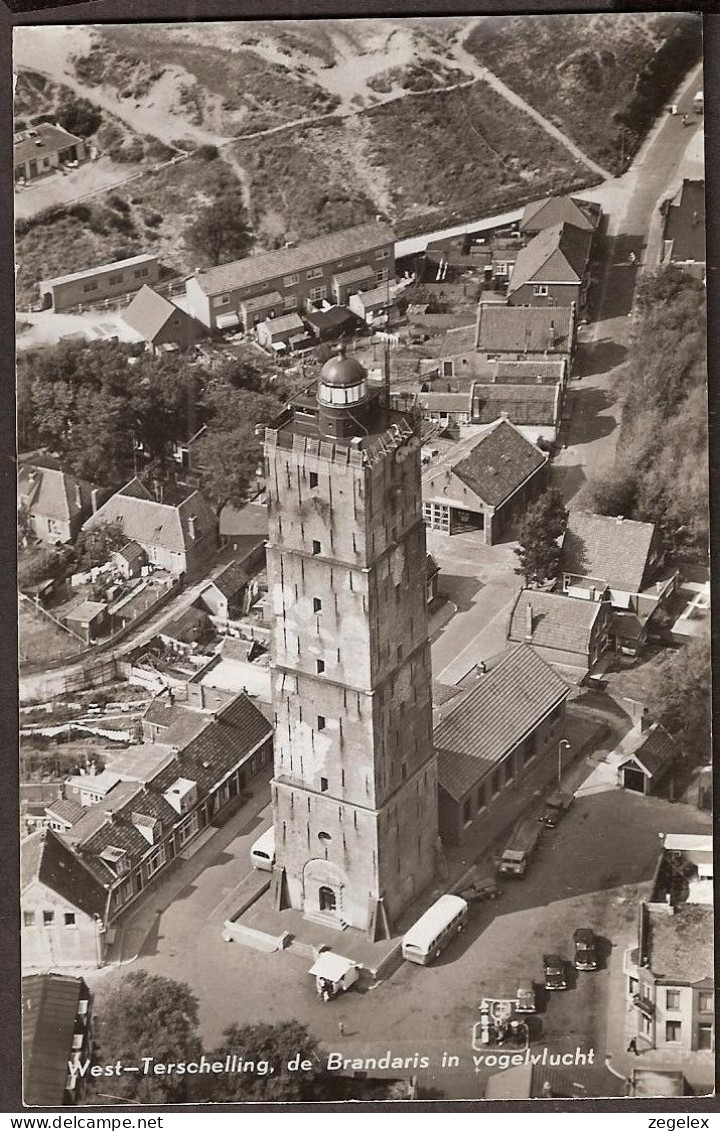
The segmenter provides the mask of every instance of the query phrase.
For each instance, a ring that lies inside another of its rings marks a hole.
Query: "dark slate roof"
[[[706,259],[706,216],[705,183],[701,180],[689,180],[685,179],[679,192],[667,211],[663,235],[664,240],[672,241],[669,257],[671,261],[704,263]]]
[[[72,1048],[80,999],[90,996],[82,978],[50,973],[22,977],[22,1024],[23,1098],[26,1105],[48,1107],[63,1105],[69,1062],[72,1058]]]
[[[487,385],[475,384],[473,390],[473,422],[489,424],[505,413],[511,422],[517,425],[553,426],[557,423],[557,406],[558,400],[555,386],[526,384],[514,385],[509,384]]]
[[[482,435],[469,454],[454,465],[454,473],[488,505],[498,507],[532,474],[538,471],[547,462],[547,456],[522,436],[518,430],[506,420],[502,420],[494,428]]]
[[[18,497],[32,514],[63,521],[68,521],[83,511],[91,509],[93,484],[75,477],[64,471],[59,460],[49,455],[42,455],[32,462],[24,462],[18,474]]]
[[[51,829],[44,829],[21,841],[21,890],[25,890],[30,883],[37,880],[55,892],[63,900],[85,914],[91,916],[96,914],[104,918],[107,896],[105,888],[66,844]]]
[[[215,295],[223,292],[256,285],[286,275],[292,274],[352,255],[358,255],[394,242],[394,234],[387,225],[373,221],[352,228],[327,234],[308,241],[297,247],[283,249],[249,257],[200,272],[195,278],[205,294]]]
[[[570,338],[572,319],[571,307],[534,307],[512,306],[495,303],[490,304],[480,303],[477,330],[477,348],[484,352],[536,353],[567,353],[570,349]]]
[[[130,327],[138,332],[146,342],[152,342],[174,316],[184,322],[188,322],[191,318],[185,311],[158,293],[148,285],[144,285],[137,293],[122,314],[122,318]]]
[[[454,798],[459,801],[466,792],[513,749],[536,727],[543,717],[567,698],[571,689],[561,677],[530,648],[521,645],[501,659],[492,670],[479,678],[476,684],[453,705],[434,731],[434,744],[438,754],[439,784]]]
[[[267,509],[264,503],[252,502],[241,508],[237,508],[227,503],[220,513],[220,536],[231,538],[249,553],[254,547],[267,540],[268,532],[268,524]]]
[[[648,564],[655,525],[611,516],[597,515],[587,512],[571,511],[568,517],[567,526],[562,546],[561,567],[563,572],[606,582],[611,588],[630,593],[640,592]]]
[[[64,150],[78,144],[84,144],[83,139],[66,131],[62,127],[48,123],[41,123],[14,136],[14,163],[15,167],[36,158],[41,157]]]
[[[516,385],[533,384],[555,385],[563,380],[566,363],[563,358],[554,358],[546,360],[534,358],[522,361],[501,360],[494,363],[493,382],[497,384],[511,384]]]
[[[136,478],[123,487],[90,517],[83,528],[91,528],[101,522],[119,522],[129,540],[145,545],[153,545],[175,552],[185,551],[217,527],[217,519],[211,506],[199,491],[194,491],[177,505],[156,502],[140,480]],[[190,520],[195,517],[195,539],[190,536]]]
[[[544,230],[534,237],[518,254],[508,287],[508,294],[529,283],[568,284],[579,284],[583,278],[588,259],[591,234],[568,224],[558,224]]]
[[[572,197],[556,196],[529,203],[526,206],[519,227],[521,231],[539,231],[560,223],[567,223],[585,231],[592,232],[597,228],[602,213],[600,205]]]
[[[339,328],[346,324],[355,323],[355,315],[345,307],[341,306],[334,306],[326,310],[311,311],[305,315],[305,321],[320,331],[335,328]]]
[[[227,598],[231,598],[241,591],[250,579],[239,561],[232,561],[210,580],[207,587],[213,586],[218,589],[221,594]]]
[[[195,638],[197,629],[201,630],[209,624],[207,612],[191,606],[167,623],[159,630],[160,634],[182,642],[190,642]]]
[[[471,396],[469,391],[460,393],[431,392],[418,394],[417,403],[424,412],[460,412],[469,413],[471,408]]]
[[[81,805],[73,800],[69,799],[60,799],[44,806],[48,816],[59,819],[71,826],[77,823],[83,817],[85,810]]]
[[[527,609],[531,607],[533,619],[532,644],[539,647],[554,648],[588,655],[591,632],[601,608],[601,603],[567,596],[563,594],[523,589],[518,595],[511,614],[508,639],[515,642],[527,642]]]
[[[645,732],[634,730],[621,744],[620,749],[623,759],[620,765],[631,759],[636,760],[647,772],[650,777],[660,778],[673,761],[681,757],[682,751],[672,736],[658,723],[654,723]]]

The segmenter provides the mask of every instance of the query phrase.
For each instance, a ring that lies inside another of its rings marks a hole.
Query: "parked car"
[[[598,968],[596,936],[591,928],[579,928],[574,933],[573,939],[575,951],[574,962],[575,969],[579,971],[592,971]]]
[[[545,800],[545,809],[543,813],[538,819],[539,822],[549,828],[555,828],[559,820],[562,816],[571,806],[574,800],[574,796],[561,790],[556,790]]]
[[[502,894],[501,889],[495,880],[490,878],[475,881],[457,893],[460,897],[464,899],[469,903],[481,902],[494,899]]]
[[[517,1013],[535,1013],[537,1008],[536,1000],[535,985],[531,979],[521,979],[518,983],[515,1008]]]
[[[565,962],[560,956],[553,954],[543,955],[544,984],[547,991],[563,990],[567,988],[567,982],[565,974]]]

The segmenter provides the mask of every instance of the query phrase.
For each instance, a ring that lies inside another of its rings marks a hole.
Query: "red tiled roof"
[[[526,205],[519,227],[521,231],[539,231],[560,223],[567,223],[585,231],[592,232],[597,228],[602,213],[599,205],[593,202],[587,202],[573,197],[555,196],[530,203]]]
[[[481,436],[468,455],[454,465],[454,473],[488,505],[498,507],[527,479],[545,465],[548,457],[522,436],[515,427],[506,420],[502,420],[493,428]]]
[[[439,783],[455,800],[460,800],[466,792],[525,738],[551,710],[560,705],[569,695],[570,689],[563,679],[529,647],[521,645],[505,656],[450,708],[434,731],[434,744],[438,754]]]
[[[624,592],[635,593],[640,592],[649,561],[654,529],[654,524],[572,510],[569,515],[561,553],[561,568],[563,572],[606,582],[610,587]]]

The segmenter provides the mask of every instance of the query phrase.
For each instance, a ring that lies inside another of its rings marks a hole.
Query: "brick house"
[[[142,254],[125,260],[103,264],[81,271],[40,281],[39,288],[43,309],[51,309],[56,312],[61,312],[82,304],[96,304],[105,300],[110,300],[140,289],[143,285],[158,282],[160,267],[158,256],[150,254]]]
[[[565,360],[571,369],[575,353],[577,326],[577,309],[575,305],[552,308],[530,306],[526,307],[482,302],[478,306],[476,326],[476,351],[486,361]]]
[[[600,226],[603,211],[598,203],[567,196],[554,196],[529,203],[525,207],[518,229],[527,236],[534,236],[548,228],[565,223],[587,232],[594,233]]]
[[[523,437],[519,430],[507,420],[501,420],[481,433],[462,440],[428,469],[422,479],[423,514],[426,525],[448,534],[474,529],[483,531],[485,544],[492,545],[510,536],[511,530],[546,485],[548,456]]]
[[[42,123],[14,134],[13,139],[14,146],[13,159],[15,183],[21,180],[31,181],[64,165],[74,164],[84,160],[88,156],[86,142],[81,138],[68,132],[58,124]]]
[[[147,285],[143,285],[121,316],[124,321],[139,334],[153,353],[166,349],[177,349],[184,351],[190,348],[200,335],[202,328],[185,310],[164,297]]]
[[[120,523],[128,540],[137,543],[144,551],[150,563],[175,575],[186,574],[190,577],[199,575],[207,565],[218,547],[218,520],[211,506],[199,491],[194,491],[177,504],[157,502],[137,476],[117,492],[85,523],[84,530],[103,522]]]
[[[487,817],[493,803],[509,789],[516,789],[527,772],[542,758],[556,755],[558,744],[565,734],[565,704],[570,691],[568,684],[531,648],[521,645],[505,655],[467,691],[450,702],[449,709],[434,730],[434,742],[438,758],[438,795],[440,836],[449,844],[459,844],[471,840]]]
[[[626,977],[626,996],[632,1033],[640,1051],[660,1050],[670,1058],[670,1064],[685,1063],[696,1078],[705,1069],[708,1084],[712,1087],[714,1058],[714,987],[712,879],[713,872],[712,837],[708,835],[663,834],[663,847],[649,899],[639,904],[637,940],[624,954],[623,971]]]
[[[22,1029],[23,1101],[27,1106],[50,1107],[78,1103],[82,1090],[82,1077],[69,1069],[88,1059],[92,1050],[92,994],[82,978],[54,973],[26,975],[22,980]]]
[[[518,595],[511,611],[507,639],[512,643],[526,643],[544,660],[560,670],[574,682],[578,682],[590,673],[609,646],[609,635],[613,614],[609,601],[589,602],[557,593],[523,588]]]
[[[99,966],[104,959],[109,891],[83,858],[74,853],[57,832],[48,828],[37,831],[21,841],[21,904],[22,926],[21,940],[23,968],[58,969],[65,967]]]
[[[539,438],[552,442],[556,439],[559,426],[562,404],[562,386],[542,384],[486,384],[474,383],[472,387],[472,404],[471,419],[474,424],[490,424],[504,416],[529,440],[535,444]]]
[[[30,461],[22,463],[18,475],[18,504],[26,511],[32,531],[39,540],[55,544],[73,542],[79,532],[85,519],[99,506],[101,499],[106,493],[89,482],[79,479],[64,470],[60,461],[50,454],[40,453]]]
[[[379,285],[394,277],[394,235],[387,225],[374,221],[352,228],[321,236],[300,245],[254,256],[198,272],[186,282],[186,293],[192,314],[208,328],[225,329],[242,325],[247,326],[278,314],[305,310],[322,301],[345,302],[350,293]]]
[[[509,305],[558,308],[574,305],[580,310],[585,306],[589,277],[588,270],[592,233],[563,222],[545,229],[536,235],[518,254],[509,282],[507,294]]]

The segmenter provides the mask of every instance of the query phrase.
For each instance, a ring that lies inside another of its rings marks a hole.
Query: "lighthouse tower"
[[[300,909],[307,918],[338,928],[355,927],[376,940],[389,934],[398,916],[434,878],[437,844],[437,773],[432,741],[430,653],[427,633],[425,532],[422,517],[419,442],[411,415],[390,408],[385,388],[370,385],[366,371],[355,359],[339,354],[322,367],[316,395],[296,399],[266,433],[265,449],[269,538],[267,554],[269,594],[272,605],[273,704],[275,716],[275,757],[272,795],[277,858],[273,878],[276,906]]]

